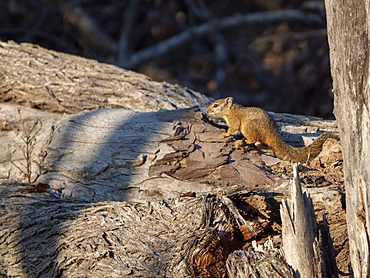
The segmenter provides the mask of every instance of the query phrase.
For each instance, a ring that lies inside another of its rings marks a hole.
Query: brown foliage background
[[[0,0],[0,39],[35,43],[47,48],[92,58],[144,73],[156,80],[182,84],[215,98],[232,96],[243,105],[258,106],[271,111],[320,116],[326,118],[332,118],[333,103],[332,99],[327,40],[325,25],[325,14],[323,1],[282,0],[208,0],[141,0],[133,1],[111,0],[72,0],[68,1],[50,0],[35,1],[31,0]],[[238,20],[250,17],[255,18],[249,23],[234,23]],[[224,18],[234,22],[231,27],[226,28]],[[296,13],[298,19],[292,19],[288,12]],[[198,33],[193,31],[199,27],[204,27],[203,32]]]

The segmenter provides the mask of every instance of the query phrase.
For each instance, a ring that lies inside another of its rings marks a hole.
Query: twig
[[[32,158],[36,142],[36,136],[42,128],[42,124],[38,119],[31,124],[23,119],[19,108],[18,112],[22,127],[23,134],[22,134],[21,138],[24,144],[24,146],[19,145],[22,152],[25,163],[19,162],[20,166],[16,165],[12,160],[11,162],[25,177],[28,183],[32,183],[32,162],[33,164]],[[24,169],[20,168],[23,167]]]
[[[194,39],[195,38],[210,34],[215,31],[239,26],[251,24],[281,22],[281,21],[294,22],[301,22],[322,26],[324,23],[321,17],[317,15],[308,13],[304,13],[300,11],[287,10],[285,11],[263,12],[258,13],[237,15],[221,19],[216,19],[198,26],[194,26],[183,32],[151,47],[149,47],[138,52],[127,59],[123,65],[126,68],[133,68],[153,58],[164,54]]]

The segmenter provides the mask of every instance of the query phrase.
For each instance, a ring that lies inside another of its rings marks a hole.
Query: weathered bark
[[[273,277],[288,278],[294,278],[293,270],[289,267],[284,259],[277,251],[273,250],[274,251],[256,252],[250,252],[236,251],[229,255],[227,262],[228,272],[230,278],[239,278],[250,277],[269,278]]]
[[[215,267],[221,267],[231,245],[238,247],[234,229],[235,223],[226,206],[223,206],[219,198],[211,195],[203,197],[193,198],[186,197],[157,202],[130,203],[109,201],[97,203],[90,203],[69,199],[57,200],[45,194],[40,198],[39,194],[31,193],[32,187],[28,185],[2,183],[0,187],[1,198],[0,202],[1,240],[0,275],[7,277],[166,277],[196,277],[202,272],[205,277]],[[206,248],[216,246],[221,252],[218,258],[214,256],[215,251]],[[221,271],[218,277],[222,277]],[[202,256],[196,254],[200,252]]]
[[[3,223],[1,248],[4,259],[1,268],[6,275],[24,277],[28,274],[44,277],[58,275],[70,277],[94,268],[97,277],[111,271],[114,278],[131,274],[138,277],[169,277],[172,272],[174,277],[194,277],[211,273],[215,277],[221,277],[225,270],[225,262],[229,253],[241,247],[241,242],[236,235],[241,233],[246,238],[251,239],[260,233],[259,227],[261,218],[269,219],[267,198],[256,197],[248,200],[243,206],[252,206],[258,213],[247,213],[241,216],[249,218],[247,222],[237,214],[238,210],[233,203],[225,200],[223,196],[253,192],[273,192],[277,194],[286,193],[285,187],[280,185],[288,179],[264,171],[266,164],[277,164],[279,160],[271,157],[234,148],[234,142],[219,140],[220,129],[204,122],[202,113],[194,109],[167,110],[157,112],[137,113],[123,109],[100,109],[62,117],[51,113],[49,122],[44,112],[44,137],[37,140],[44,153],[39,181],[47,185],[51,194],[33,192],[34,187],[8,183],[3,185],[0,193],[3,197],[1,223]],[[324,210],[337,217],[338,205],[332,195],[340,193],[318,188],[315,194],[318,200],[325,200]],[[202,223],[194,223],[173,213],[178,210],[167,203],[186,202],[190,202],[177,209],[198,215],[203,214]],[[253,270],[265,269],[274,256],[267,255],[251,261]],[[151,211],[153,206],[167,206],[166,212],[160,212],[160,216],[146,218],[142,211]],[[236,262],[235,258],[229,262],[231,274],[238,277],[245,261]],[[169,224],[174,218],[179,220],[171,225],[190,225],[180,232]],[[158,245],[153,245],[159,234],[164,238]],[[213,215],[224,215],[221,220],[211,220]],[[162,227],[173,232],[168,239]],[[23,109],[25,119],[33,109]],[[206,198],[209,192],[217,193],[218,197]],[[203,203],[205,197],[204,211],[198,212]],[[167,239],[168,245],[165,249],[161,247]],[[189,199],[181,196],[198,196]],[[168,201],[169,197],[178,201]],[[134,204],[133,200],[144,204]]]
[[[104,107],[109,108],[126,108],[141,112],[154,111],[161,109],[168,109],[185,108],[197,105],[201,107],[209,104],[210,100],[201,94],[180,86],[151,81],[147,76],[119,68],[112,65],[100,63],[93,60],[45,49],[36,45],[28,44],[5,43],[0,41],[0,101],[21,104],[51,112],[68,113],[74,113],[84,110]]]
[[[0,188],[1,201],[0,206],[0,273],[9,276],[23,277],[82,276],[86,273],[93,273],[91,277],[113,276],[154,277],[223,277],[226,273],[226,259],[234,250],[247,249],[253,239],[263,238],[273,231],[275,244],[280,245],[279,230],[278,202],[287,191],[285,186],[289,183],[290,165],[270,156],[258,154],[253,148],[236,149],[232,138],[218,140],[222,129],[206,120],[204,113],[194,108],[148,112],[161,108],[203,105],[209,100],[185,90],[179,99],[175,93],[177,87],[169,85],[164,89],[161,85],[140,75],[96,62],[51,51],[29,45],[3,44],[4,56],[22,57],[19,62],[6,60],[14,65],[21,65],[19,71],[29,75],[21,77],[13,71],[6,75],[2,72],[1,97],[11,103],[29,104],[49,112],[7,104],[0,104],[0,136],[6,151],[0,153],[0,173],[4,179]],[[327,211],[330,221],[341,228],[345,225],[338,221],[338,212],[342,213],[340,199],[340,178],[328,181],[322,172],[306,169],[305,177],[320,215]],[[310,142],[322,130],[336,130],[333,122],[298,116],[273,114],[285,131],[283,135],[288,142],[297,145]],[[24,161],[22,154],[24,130],[19,122],[18,107],[25,122],[39,120],[44,124],[36,139],[34,154],[39,159],[32,162],[37,186],[8,181],[24,178],[12,162],[20,166]],[[104,106],[116,107],[121,98],[128,100],[118,105],[144,111],[139,113],[126,109],[97,109],[82,111],[100,106],[99,100],[112,100]],[[335,164],[327,153],[316,161],[319,166]],[[52,97],[40,100],[42,95],[49,89],[61,102]],[[86,81],[93,90],[73,81],[83,79],[87,75]],[[117,96],[115,89],[123,84],[127,89]],[[270,257],[265,260],[255,261],[256,269],[263,266]],[[62,76],[69,76],[72,81],[55,83]],[[51,111],[79,112],[73,115],[56,114]],[[13,68],[7,65],[0,64],[0,70]],[[336,147],[329,144],[327,150],[338,151]],[[43,91],[41,75],[48,89]],[[41,69],[38,64],[40,60],[45,62]],[[150,107],[150,103],[158,103],[155,108]],[[346,230],[339,230],[342,237]],[[299,135],[287,132],[310,134]],[[104,80],[97,81],[102,75]]]
[[[293,179],[290,200],[283,200],[281,206],[281,212],[283,248],[286,260],[292,267],[297,277],[305,278],[338,277],[337,271],[335,263],[332,243],[330,237],[329,229],[319,228],[316,218],[312,201],[307,192],[302,192],[301,184],[299,180],[298,167],[294,164],[294,177]]]
[[[27,120],[38,119],[43,123],[42,132],[36,138],[32,179],[50,185],[52,190],[59,191],[64,197],[84,199],[90,201],[114,200],[119,201],[150,199],[155,200],[172,197],[188,192],[211,192],[217,186],[224,188],[237,185],[247,188],[261,187],[273,187],[285,180],[274,174],[265,174],[264,165],[276,164],[281,160],[255,152],[245,153],[243,149],[234,149],[234,141],[217,139],[222,130],[203,121],[203,113],[194,109],[163,110],[158,112],[138,113],[123,109],[101,109],[83,112],[71,116],[48,113],[40,113],[36,110],[21,108],[22,117]],[[0,173],[3,178],[26,180],[15,165],[21,166],[26,164],[23,155],[24,145],[21,140],[24,132],[17,122],[17,107],[2,105],[4,114],[0,113],[0,119],[4,118],[4,123],[8,123],[8,130],[4,132],[3,141],[8,146],[0,156]],[[299,143],[300,136],[289,134],[288,142]],[[296,117],[295,121],[299,123],[303,117]],[[12,117],[8,118],[9,113],[13,113]],[[311,141],[314,136],[306,138]]]
[[[315,278],[313,244],[316,236],[317,228],[317,223],[315,219],[312,202],[307,194],[303,194],[299,180],[297,165],[294,165],[294,177],[292,185],[291,198],[290,202],[283,200],[281,207],[282,229],[283,249],[288,263],[292,265],[292,267],[299,277],[306,278]]]
[[[334,112],[339,124],[344,158],[345,181],[346,187],[346,203],[348,232],[351,254],[351,259],[354,277],[370,277],[370,171],[368,166],[370,158],[370,114],[369,110],[370,104],[370,74],[369,70],[370,58],[369,48],[370,34],[370,9],[368,1],[340,1],[326,0],[327,19],[331,66],[331,71],[333,79],[333,90],[335,98],[335,108]]]

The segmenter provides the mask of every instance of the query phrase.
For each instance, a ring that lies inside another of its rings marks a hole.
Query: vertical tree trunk
[[[346,188],[347,220],[350,248],[351,262],[355,277],[370,277],[369,257],[370,201],[370,123],[369,64],[370,18],[369,1],[351,0],[325,0],[327,14],[328,36],[330,48],[331,70],[333,81],[333,89],[335,96],[335,115],[338,121],[341,135],[341,142],[343,150]]]

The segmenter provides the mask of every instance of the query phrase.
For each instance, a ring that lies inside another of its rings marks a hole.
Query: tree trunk
[[[369,47],[370,35],[370,16],[369,1],[354,0],[350,1],[342,0],[338,1],[326,0],[328,36],[330,48],[331,68],[333,80],[333,89],[335,97],[335,114],[339,125],[344,158],[344,167],[346,190],[346,200],[348,231],[352,267],[355,277],[370,277],[370,193],[370,171],[369,167],[370,155],[370,84],[369,80],[370,71],[369,67],[370,59]]]
[[[45,49],[36,45],[28,44],[5,43],[0,41],[0,101],[20,104],[50,112],[65,113],[74,113],[88,109],[95,109],[103,107],[110,108],[126,108],[136,111],[144,112],[165,109],[185,108],[197,105],[201,107],[208,105],[210,101],[206,96],[181,86],[150,80],[147,76],[93,60]]]

